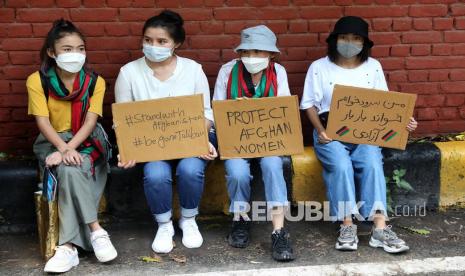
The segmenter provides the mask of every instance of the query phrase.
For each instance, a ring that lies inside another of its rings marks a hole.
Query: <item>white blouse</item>
[[[216,82],[214,91],[213,100],[227,100],[227,85],[231,71],[238,59],[234,59],[227,63],[222,66],[218,74]],[[289,96],[291,95],[288,82],[287,75],[285,69],[282,65],[275,63],[275,68],[277,76],[277,96]]]
[[[164,81],[158,80],[153,74],[152,70],[145,61],[145,57],[140,58],[125,65],[121,69],[115,84],[115,99],[116,103],[145,100],[156,99],[168,97],[183,96],[198,94],[203,94],[205,112],[205,116],[208,120],[213,121],[213,115],[210,103],[210,93],[208,81],[206,76],[202,69],[201,65],[190,59],[177,56],[177,64],[172,76]]]
[[[388,91],[388,89],[381,64],[376,59],[370,58],[358,67],[351,69],[346,69],[341,67],[330,61],[329,57],[323,57],[313,62],[309,68],[305,79],[303,95],[301,100],[300,109],[305,110],[314,106],[317,108],[319,114],[329,111],[330,107],[333,90],[335,84]]]

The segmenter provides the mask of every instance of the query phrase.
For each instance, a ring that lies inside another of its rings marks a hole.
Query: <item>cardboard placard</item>
[[[405,129],[413,112],[417,95],[397,92],[389,92],[378,90],[339,85],[335,85],[333,92],[329,115],[328,124],[326,131],[328,136],[332,139],[357,144],[369,144],[405,150],[409,132]]]
[[[297,96],[286,96],[284,97],[273,97],[254,99],[245,99],[218,101],[212,101],[220,155],[221,159],[244,158],[298,154],[303,152],[303,142]]]
[[[112,103],[113,123],[115,131],[121,160],[124,162],[131,160],[135,160],[138,162],[143,162],[184,158],[208,154],[208,135],[205,122],[203,100],[203,94],[198,95],[173,97],[152,100],[123,103]]]

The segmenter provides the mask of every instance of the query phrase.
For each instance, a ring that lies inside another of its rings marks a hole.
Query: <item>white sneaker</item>
[[[171,220],[170,222],[164,223],[158,225],[158,229],[156,235],[152,244],[152,250],[157,253],[170,253],[173,248],[173,242],[174,230],[173,225]]]
[[[182,230],[183,231],[183,235],[182,242],[185,247],[190,248],[198,248],[202,245],[203,241],[202,235],[201,234],[198,229],[198,227],[196,223],[195,218],[188,218],[190,219],[181,218],[179,222],[179,226]]]
[[[53,257],[49,259],[44,268],[44,272],[49,273],[62,273],[68,271],[79,264],[78,252],[76,248],[71,249],[66,246],[57,246],[55,249],[55,253]]]
[[[107,262],[112,260],[116,258],[117,256],[117,252],[111,242],[108,234],[105,230],[101,229],[91,233],[90,237],[92,246],[94,250],[95,255],[100,262]]]

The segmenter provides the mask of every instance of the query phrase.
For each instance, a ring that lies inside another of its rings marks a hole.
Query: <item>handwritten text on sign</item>
[[[197,156],[208,153],[208,136],[205,123],[203,100],[202,95],[198,95],[166,98],[153,100],[113,104],[112,106],[113,118],[120,155],[123,161],[132,160],[139,162],[174,159]]]
[[[278,97],[254,99],[247,99],[220,101],[213,101],[213,107],[221,159],[244,158],[297,154],[303,152],[303,144],[297,98],[296,96],[291,96],[287,97]]]
[[[416,95],[396,92],[390,92],[346,86],[336,85],[333,92],[327,132],[328,136],[333,139],[358,144],[370,144],[399,149],[405,149],[408,137],[408,132],[406,129],[409,119],[412,115],[416,99]]]

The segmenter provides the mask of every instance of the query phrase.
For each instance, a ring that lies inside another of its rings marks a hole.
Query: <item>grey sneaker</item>
[[[357,226],[353,224],[354,225],[346,226],[341,224],[340,227],[340,231],[339,229],[340,234],[337,240],[335,247],[338,250],[346,251],[350,251],[357,250],[358,240],[359,242],[357,235]]]
[[[379,229],[373,228],[371,238],[369,242],[369,246],[377,248],[378,247],[382,247],[386,252],[391,253],[398,253],[410,250],[409,249],[409,246],[406,245],[405,241],[397,237],[396,233],[391,229],[392,227],[390,224],[383,229]]]

